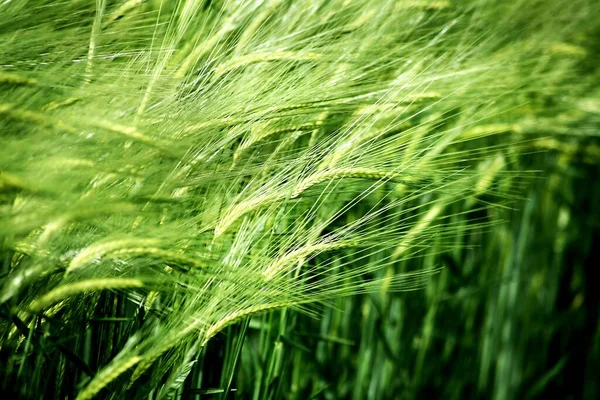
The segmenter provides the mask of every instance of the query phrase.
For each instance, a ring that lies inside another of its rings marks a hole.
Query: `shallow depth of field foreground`
[[[600,2],[591,0],[0,0],[0,392],[5,399],[175,399],[329,400],[462,399],[600,399],[600,37]]]

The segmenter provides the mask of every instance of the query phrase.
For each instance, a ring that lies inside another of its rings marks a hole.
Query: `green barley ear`
[[[597,76],[585,69],[593,60],[593,46],[580,38],[599,27],[593,12],[600,9],[586,0],[540,0],[509,2],[497,0],[422,1],[410,0],[206,0],[104,0],[90,1],[0,0],[0,355],[10,355],[0,368],[0,391],[26,398],[38,398],[43,387],[51,398],[146,398],[195,396],[217,381],[231,387],[232,376],[213,377],[208,369],[243,373],[260,364],[255,381],[242,380],[241,397],[273,398],[283,375],[285,346],[303,347],[288,335],[295,320],[331,314],[339,302],[351,296],[369,296],[385,311],[390,293],[431,288],[447,276],[434,261],[439,254],[461,254],[479,232],[496,225],[496,213],[524,194],[520,179],[530,175],[525,161],[531,152],[544,149],[595,162],[600,157],[596,147],[581,148],[567,139],[570,129],[598,114]],[[211,368],[212,347],[224,339],[227,368]],[[308,394],[323,382],[303,383],[296,373],[293,394]],[[375,324],[370,305],[362,307],[365,335]],[[327,342],[332,337],[314,334],[316,342]],[[239,325],[246,336],[234,341]],[[252,353],[256,342],[265,354]]]
[[[103,279],[95,279],[77,282],[70,284],[62,285],[58,287],[38,298],[29,306],[30,310],[34,312],[40,312],[49,306],[65,298],[85,292],[112,289],[121,289],[140,288],[145,286],[142,281],[135,279],[113,278],[105,278]]]

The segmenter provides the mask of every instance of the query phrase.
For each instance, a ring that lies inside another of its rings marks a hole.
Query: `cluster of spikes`
[[[183,380],[197,351],[226,327],[261,312],[284,308],[312,314],[338,297],[368,292],[414,290],[422,287],[436,270],[396,271],[399,260],[418,256],[434,242],[439,250],[457,248],[467,231],[494,223],[487,217],[465,226],[453,217],[477,210],[488,216],[518,197],[527,172],[519,162],[522,154],[548,148],[587,112],[598,112],[598,104],[587,91],[591,83],[575,76],[588,55],[580,22],[593,15],[593,2],[581,0],[455,1],[388,0],[179,0],[13,1],[0,1],[0,348],[4,387],[18,383],[27,368],[43,368],[49,393],[61,394],[71,384],[79,400],[95,398],[109,388],[139,398],[167,398]],[[56,338],[59,362],[51,362],[34,348],[42,336]],[[78,354],[90,328],[98,333],[97,354]],[[109,336],[112,329],[92,320],[129,317],[116,338]],[[74,377],[64,372],[72,363],[80,367]]]

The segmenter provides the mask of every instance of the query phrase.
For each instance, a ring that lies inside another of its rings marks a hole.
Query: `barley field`
[[[255,399],[495,399],[598,399],[600,395],[600,267],[600,3],[593,0],[0,0],[0,394],[10,399]]]

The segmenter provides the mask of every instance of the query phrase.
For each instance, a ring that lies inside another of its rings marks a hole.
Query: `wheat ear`
[[[84,266],[94,260],[116,251],[128,248],[136,248],[156,245],[158,241],[154,239],[122,239],[120,240],[107,241],[91,245],[79,252],[79,254],[73,258],[67,268],[66,273],[70,273]]]
[[[133,247],[116,250],[106,255],[112,257],[125,256],[131,256],[142,255],[146,257],[162,259],[169,263],[174,263],[191,266],[197,268],[202,268],[206,267],[206,264],[192,258],[170,251],[154,247]]]
[[[519,127],[516,124],[498,123],[497,124],[479,125],[465,131],[460,135],[460,139],[472,139],[489,136],[489,135],[511,133],[519,131]]]
[[[111,289],[118,289],[139,288],[144,286],[143,282],[137,279],[119,278],[103,278],[101,279],[92,279],[78,282],[68,285],[61,286],[47,293],[40,298],[31,303],[29,307],[31,311],[38,312],[51,305],[61,300],[70,296],[90,291],[95,291]]]
[[[23,77],[17,74],[11,73],[0,72],[0,85],[4,84],[11,85],[16,85],[31,86],[37,84],[37,80],[30,78]]]
[[[264,311],[293,306],[298,304],[298,302],[278,302],[270,304],[263,304],[252,306],[226,314],[225,316],[205,330],[202,330],[201,334],[203,338],[202,343],[203,347],[208,341],[224,328],[242,318],[251,315]],[[157,348],[138,365],[134,371],[130,381],[130,384],[136,380],[163,354],[178,343],[181,339],[195,331],[200,329],[206,323],[203,320],[197,319],[178,332],[176,336],[169,341]]]
[[[283,0],[271,0],[259,14],[253,17],[250,23],[243,31],[236,45],[236,54],[241,53],[247,44],[250,40],[269,17],[273,14],[273,10],[281,4]]]
[[[281,193],[272,193],[274,194],[269,194],[258,196],[242,202],[233,207],[228,209],[224,214],[224,217],[219,220],[215,229],[215,236],[218,237],[223,233],[239,218],[247,213],[257,209],[282,200],[285,199],[286,195]]]
[[[0,104],[0,116],[5,115],[10,118],[26,122],[30,122],[33,124],[38,124],[44,126],[51,126],[56,128],[74,134],[78,131],[73,127],[65,124],[61,121],[55,120],[43,114],[28,110],[24,110],[19,108],[15,108],[12,104]]]
[[[443,198],[438,200],[418,222],[417,224],[413,226],[403,238],[400,244],[396,248],[392,255],[391,259],[395,260],[402,256],[410,247],[415,239],[427,229],[428,229],[431,224],[444,210],[448,203],[446,199]]]
[[[112,366],[107,367],[95,376],[82,392],[81,391],[75,400],[89,400],[95,397],[100,391],[123,373],[137,364],[142,360],[140,356],[133,356]]]
[[[451,2],[447,0],[435,1],[424,1],[419,1],[399,2],[397,6],[400,9],[418,9],[428,11],[438,11],[450,8],[451,6]]]
[[[290,252],[283,256],[273,261],[262,274],[267,280],[273,279],[282,269],[299,260],[303,260],[308,256],[321,252],[353,247],[357,245],[357,242],[347,241],[342,241],[338,242],[323,242],[305,246]]]
[[[122,17],[128,12],[144,2],[146,0],[128,0],[119,7],[106,18],[102,25],[103,29],[107,27],[113,23],[118,19]]]
[[[356,178],[374,180],[382,180],[382,179],[395,181],[399,181],[399,175],[385,171],[369,168],[352,167],[348,168],[337,168],[316,173],[301,181],[295,188],[292,195],[292,199],[297,197],[310,188],[325,181],[347,178]]]
[[[275,129],[266,129],[262,132],[260,131],[261,127],[258,127],[252,130],[251,135],[246,141],[241,144],[234,154],[234,162],[238,159],[245,150],[268,137],[286,133],[298,133],[311,132],[322,124],[318,121],[316,122],[283,127]]]
[[[312,52],[305,52],[303,53],[291,51],[282,51],[280,52],[251,54],[235,58],[226,63],[220,65],[214,70],[215,77],[219,77],[228,72],[258,63],[280,61],[292,62],[311,61],[319,60],[320,55]]]

